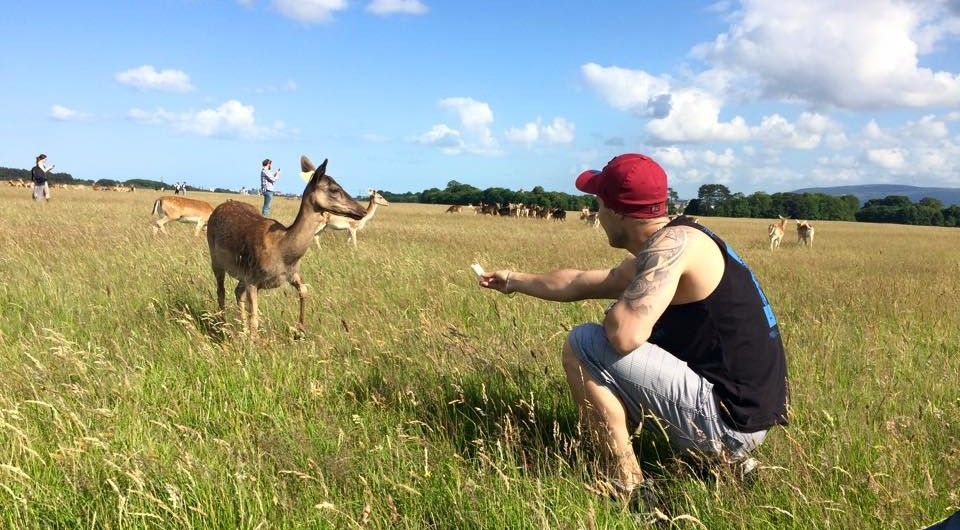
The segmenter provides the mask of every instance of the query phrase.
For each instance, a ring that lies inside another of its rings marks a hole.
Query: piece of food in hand
[[[476,275],[477,275],[478,279],[482,279],[485,272],[481,265],[477,263],[471,264],[471,268]]]

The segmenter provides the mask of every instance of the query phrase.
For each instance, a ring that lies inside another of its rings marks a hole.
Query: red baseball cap
[[[598,196],[606,207],[621,215],[636,218],[653,218],[667,215],[667,176],[661,166],[651,158],[641,154],[627,153],[613,158],[601,171],[589,170],[582,173],[577,177],[575,185],[579,190]]]

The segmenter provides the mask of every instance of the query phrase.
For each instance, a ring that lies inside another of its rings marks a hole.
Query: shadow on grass
[[[222,315],[210,311],[207,307],[208,302],[201,301],[183,293],[171,293],[168,297],[162,300],[154,300],[154,304],[159,315],[163,318],[175,321],[182,324],[191,326],[201,334],[218,344],[228,340],[231,334],[229,328]]]
[[[559,473],[558,466],[595,471],[600,456],[579,426],[577,409],[571,398],[565,381],[547,376],[540,367],[515,365],[506,367],[489,365],[483,369],[453,374],[405,374],[395,371],[385,372],[374,367],[361,381],[355,381],[350,390],[360,401],[377,395],[378,399],[395,395],[410,386],[403,381],[417,381],[419,404],[415,407],[387,398],[385,404],[395,406],[401,414],[428,425],[431,439],[450,444],[467,460],[478,461],[489,455],[500,453],[503,459],[515,464],[523,473],[537,476]],[[644,471],[658,476],[664,472],[663,460],[675,456],[665,437],[653,429],[644,428],[634,439],[634,445]]]

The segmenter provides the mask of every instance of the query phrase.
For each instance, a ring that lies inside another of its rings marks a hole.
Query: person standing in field
[[[49,185],[47,175],[55,166],[46,167],[46,161],[47,155],[41,154],[36,157],[35,165],[31,170],[31,178],[33,182],[33,199],[36,201],[43,199],[49,203],[50,198]]]
[[[632,255],[613,268],[587,271],[566,269],[540,274],[503,270],[481,274],[479,285],[505,293],[520,293],[551,301],[617,298],[607,309],[602,323],[585,323],[571,330],[563,347],[562,364],[571,391],[587,429],[609,459],[608,476],[603,484],[618,499],[656,501],[656,483],[643,476],[631,439],[631,432],[651,416],[662,425],[673,447],[711,456],[738,467],[744,475],[758,465],[750,453],[762,443],[770,427],[786,424],[788,393],[786,359],[775,315],[753,272],[733,249],[711,230],[682,216],[671,221],[667,216],[667,175],[653,159],[639,154],[623,154],[612,159],[602,171],[588,170],[577,177],[576,188],[598,197],[600,222],[612,247],[627,250]]]
[[[279,169],[271,173],[272,163],[271,159],[264,159],[262,163],[261,178],[261,191],[263,198],[262,214],[265,218],[269,216],[274,189],[274,183],[279,179],[280,173]]]

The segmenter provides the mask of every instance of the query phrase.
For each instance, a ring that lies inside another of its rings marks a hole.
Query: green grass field
[[[352,251],[343,232],[322,235],[322,251],[312,248],[302,259],[303,277],[310,287],[307,339],[295,341],[296,295],[289,287],[260,294],[261,340],[253,345],[237,334],[237,306],[228,304],[226,325],[212,317],[217,305],[205,238],[192,236],[192,225],[169,224],[167,238],[150,234],[153,192],[126,193],[54,190],[51,204],[33,204],[28,190],[2,187],[0,197],[0,528],[636,528],[632,515],[586,491],[595,458],[580,442],[574,404],[568,395],[558,357],[566,332],[577,323],[600,320],[604,301],[560,304],[480,290],[468,266],[477,259],[488,269],[605,268],[624,255],[574,219],[563,223],[444,214],[442,206],[396,204],[381,208]],[[927,526],[960,509],[960,229],[818,222],[814,251],[797,248],[792,225],[779,252],[767,251],[765,220],[703,219],[751,263],[780,320],[788,357],[792,397],[789,428],[773,430],[757,454],[763,465],[759,481],[747,487],[722,474],[695,471],[671,454],[655,432],[638,435],[644,469],[666,480],[672,528],[914,529]],[[297,201],[276,199],[273,215],[290,223]],[[227,196],[192,194],[216,203]]]

